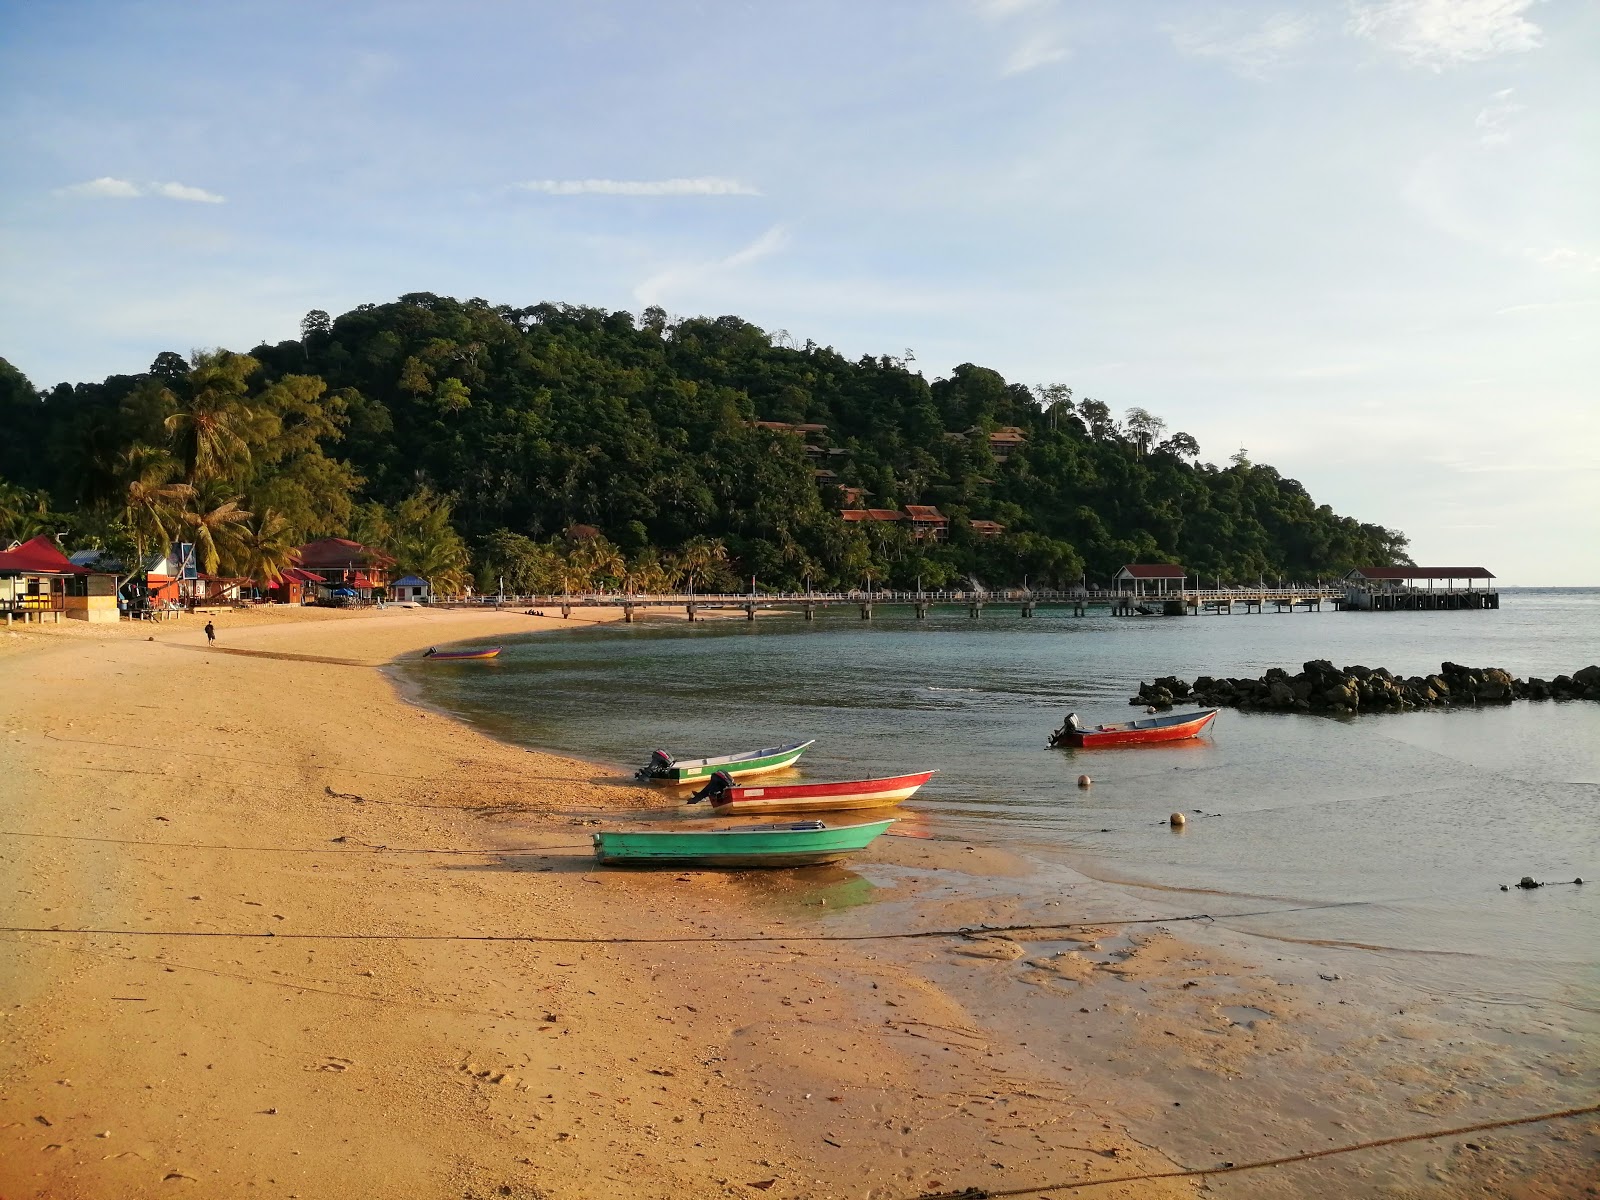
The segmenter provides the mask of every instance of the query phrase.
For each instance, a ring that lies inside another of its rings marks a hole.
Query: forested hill
[[[931,384],[898,357],[846,359],[831,349],[770,334],[736,317],[681,319],[551,304],[515,308],[416,294],[342,314],[309,313],[300,339],[238,353],[161,354],[147,372],[40,392],[0,360],[0,537],[52,521],[82,544],[157,544],[181,525],[214,547],[213,561],[243,573],[272,561],[273,548],[321,535],[348,535],[398,550],[405,566],[535,583],[586,542],[592,576],[644,584],[696,565],[705,582],[757,575],[762,586],[921,582],[932,587],[973,575],[989,585],[1106,580],[1124,562],[1175,562],[1211,578],[1324,577],[1356,565],[1407,561],[1403,535],[1319,507],[1298,482],[1236,454],[1224,468],[1201,462],[1196,441],[1137,408],[1118,419],[1107,405],[1056,386],[1029,389],[969,363]],[[842,521],[841,508],[899,509],[930,505],[950,519],[948,543],[914,539],[906,522]],[[826,427],[802,432],[761,426],[758,420]]]

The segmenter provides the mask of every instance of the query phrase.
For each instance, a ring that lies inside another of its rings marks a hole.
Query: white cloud
[[[1475,121],[1480,143],[1486,146],[1502,145],[1512,140],[1507,125],[1512,117],[1523,110],[1524,106],[1511,100],[1515,89],[1507,88],[1493,93],[1489,103],[1479,113]]]
[[[1351,4],[1351,27],[1355,33],[1409,58],[1413,63],[1438,70],[1448,66],[1483,60],[1502,54],[1531,51],[1541,44],[1541,29],[1523,16],[1537,0],[1360,0]]]
[[[1316,24],[1312,17],[1277,12],[1254,26],[1243,26],[1236,20],[1226,18],[1181,26],[1169,26],[1166,30],[1178,52],[1193,57],[1218,59],[1225,62],[1244,75],[1258,77],[1287,60],[1307,41]]]
[[[102,177],[89,181],[71,185],[58,190],[60,195],[126,199],[154,196],[187,202],[224,203],[224,197],[204,189],[175,182],[159,182],[143,185],[111,177]]]
[[[175,182],[150,184],[150,194],[181,201],[205,203],[224,203],[224,197],[200,188]]]
[[[1001,76],[1014,76],[1065,59],[1069,53],[1052,33],[1040,33],[1027,38],[1008,58],[1002,69]]]
[[[519,189],[553,195],[574,195],[587,194],[654,197],[665,196],[761,196],[760,190],[738,180],[721,177],[699,177],[640,181],[597,179],[569,180],[539,180],[522,182],[515,185]]]
[[[136,198],[142,194],[138,186],[128,181],[109,177],[100,177],[93,180],[75,184],[59,189],[59,194],[93,197],[112,198]]]
[[[706,282],[777,253],[787,246],[790,240],[787,226],[780,224],[770,228],[749,244],[722,258],[708,262],[670,268],[646,279],[634,288],[634,296],[644,305],[660,304],[668,291],[680,291],[686,287]]]

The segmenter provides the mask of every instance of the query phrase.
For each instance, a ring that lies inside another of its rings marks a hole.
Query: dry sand
[[[1174,1163],[1128,1136],[1114,1096],[1079,1091],[1020,1048],[1006,1047],[918,966],[919,955],[1014,962],[1024,951],[986,939],[948,943],[815,942],[829,898],[848,906],[854,877],[837,868],[783,876],[597,871],[587,851],[591,825],[664,798],[585,763],[507,746],[401,700],[378,664],[435,643],[580,625],[505,613],[392,609],[363,615],[278,610],[216,617],[220,645],[209,650],[195,618],[174,626],[56,627],[0,635],[0,868],[6,899],[0,961],[0,1197],[691,1197],[904,1197],[977,1185],[998,1188],[1169,1170]],[[906,838],[878,842],[892,870],[955,866],[994,889],[1022,867],[1002,854]],[[1190,1196],[1195,1179],[1100,1186],[1094,1196]],[[1029,970],[1059,985],[1088,969],[1059,957]]]

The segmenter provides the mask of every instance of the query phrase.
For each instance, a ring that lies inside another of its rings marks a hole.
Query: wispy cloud
[[[762,194],[757,188],[735,179],[709,176],[705,177],[653,180],[622,180],[600,179],[565,180],[538,180],[521,182],[514,185],[518,189],[552,195],[602,195],[648,197],[712,196],[758,196]]]
[[[1531,51],[1541,44],[1541,29],[1524,16],[1537,0],[1351,0],[1351,27],[1355,33],[1409,58],[1413,63],[1436,70],[1506,54]]]
[[[100,177],[92,180],[67,186],[58,190],[59,195],[100,198],[131,199],[152,196],[188,202],[223,204],[225,197],[204,189],[176,182],[158,182],[140,185],[130,181],[109,177]]]
[[[149,188],[150,194],[181,201],[204,203],[224,203],[224,197],[204,189],[175,182],[151,184]]]
[[[1011,53],[1002,68],[1002,76],[1015,76],[1065,59],[1069,53],[1053,33],[1039,33],[1029,37]]]
[[[142,194],[141,190],[131,182],[110,177],[100,177],[92,180],[75,184],[59,189],[59,194],[90,197],[113,198],[137,198]]]
[[[1235,18],[1227,17],[1165,28],[1177,50],[1188,56],[1221,60],[1245,76],[1260,77],[1290,59],[1309,39],[1317,23],[1312,17],[1278,12],[1257,23],[1244,24]]]
[[[1025,12],[1051,6],[1054,0],[970,0],[972,6],[983,18],[991,20],[1003,20]]]
[[[1515,88],[1506,88],[1494,93],[1489,102],[1479,113],[1475,121],[1479,142],[1486,146],[1503,145],[1511,140],[1511,134],[1507,127],[1511,118],[1525,107],[1512,100]]]
[[[779,224],[768,229],[750,243],[724,257],[711,261],[668,268],[646,279],[634,288],[635,299],[646,305],[661,303],[670,291],[680,291],[691,285],[703,283],[778,253],[788,245],[790,238],[787,225]]]

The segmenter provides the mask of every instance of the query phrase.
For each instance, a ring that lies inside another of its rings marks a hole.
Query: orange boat
[[[426,651],[422,657],[437,661],[441,660],[454,661],[492,659],[500,654],[502,647],[496,647],[474,650],[438,651],[432,648]]]
[[[1184,740],[1198,736],[1217,717],[1218,709],[1207,709],[1196,714],[1172,713],[1142,718],[1127,722],[1087,727],[1077,726],[1075,713],[1069,715],[1065,723],[1053,734],[1049,743],[1051,747],[1104,748]]]
[[[724,773],[718,772],[703,790],[695,795],[689,803],[708,798],[719,815],[756,814],[787,814],[864,809],[896,805],[908,799],[937,772],[928,771],[895,777],[837,782],[770,785],[738,785]]]

